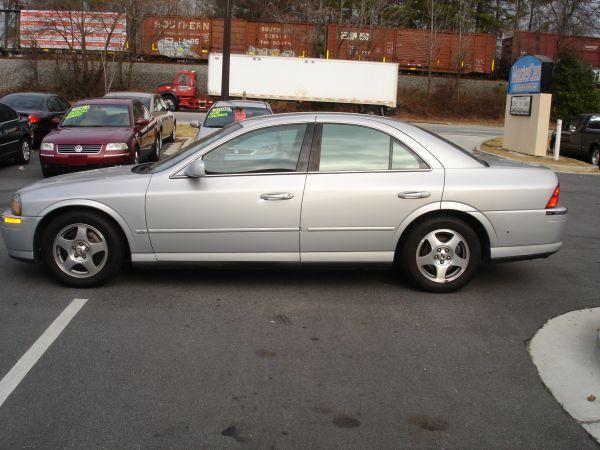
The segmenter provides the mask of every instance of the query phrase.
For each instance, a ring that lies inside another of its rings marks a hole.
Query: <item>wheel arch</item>
[[[115,211],[111,208],[99,202],[87,200],[77,202],[71,201],[60,202],[52,205],[44,210],[40,214],[43,218],[38,224],[35,230],[34,237],[34,253],[36,257],[39,255],[41,237],[46,226],[56,217],[63,213],[74,210],[85,211],[90,211],[98,214],[112,222],[120,233],[127,250],[127,256],[130,258],[133,240],[133,234],[124,219]]]
[[[449,215],[462,220],[471,226],[477,235],[481,243],[482,249],[482,255],[485,260],[490,260],[490,248],[497,244],[497,236],[494,228],[492,224],[486,216],[475,208],[462,203],[452,202],[438,202],[432,204],[426,205],[416,210],[407,217],[400,225],[397,229],[394,238],[396,256],[396,260],[401,249],[404,239],[413,228],[425,220],[438,216]]]

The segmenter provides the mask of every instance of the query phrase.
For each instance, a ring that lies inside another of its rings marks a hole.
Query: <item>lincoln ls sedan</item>
[[[15,193],[10,210],[2,214],[2,233],[11,257],[28,261],[41,261],[59,281],[73,287],[86,287],[101,284],[116,276],[125,262],[152,264],[167,262],[267,262],[389,264],[399,267],[418,287],[433,292],[450,292],[463,286],[474,276],[481,262],[547,257],[560,249],[568,215],[565,207],[558,205],[559,187],[556,175],[548,169],[494,160],[481,160],[439,137],[413,125],[381,117],[348,114],[306,113],[265,116],[234,123],[159,162],[94,170],[41,181]]]

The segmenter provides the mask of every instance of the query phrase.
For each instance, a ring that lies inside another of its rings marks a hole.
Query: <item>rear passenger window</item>
[[[591,129],[596,130],[600,130],[600,116],[596,116],[591,118],[588,124],[588,128]]]
[[[386,133],[362,126],[339,124],[324,124],[321,139],[319,171],[324,172],[349,171],[370,171],[405,170],[427,168],[426,164],[413,152],[407,147]]]

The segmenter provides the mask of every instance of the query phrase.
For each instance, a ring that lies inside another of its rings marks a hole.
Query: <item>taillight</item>
[[[40,122],[40,120],[41,120],[39,116],[32,114],[30,116],[29,114],[28,120],[30,124],[34,124]]]
[[[560,188],[560,184],[558,184],[548,202],[546,206],[546,209],[554,208],[558,205],[559,201]]]

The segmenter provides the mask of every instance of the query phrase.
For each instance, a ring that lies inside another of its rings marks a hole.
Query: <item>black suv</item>
[[[21,117],[18,113],[8,106],[0,103],[0,160],[13,159],[19,164],[25,164],[29,163],[31,156],[31,129],[27,118]]]

